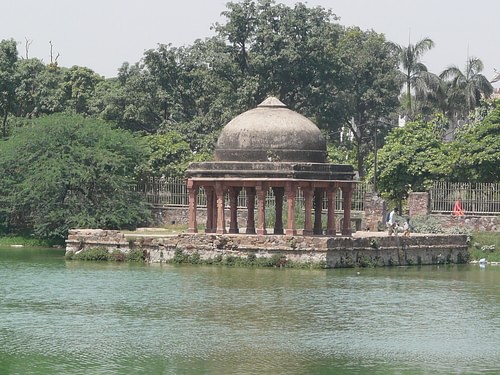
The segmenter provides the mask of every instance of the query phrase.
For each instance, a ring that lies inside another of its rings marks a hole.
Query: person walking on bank
[[[397,233],[396,230],[396,218],[398,211],[398,210],[396,207],[390,212],[389,217],[387,223],[388,230],[388,234],[391,235],[392,235],[393,232]]]

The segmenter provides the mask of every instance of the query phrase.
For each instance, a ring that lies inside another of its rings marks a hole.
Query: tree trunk
[[[408,112],[408,116],[411,120],[412,118],[412,108],[411,91],[411,87],[410,76],[410,72],[408,72],[407,88],[407,92],[408,108],[407,107]]]
[[[361,140],[357,138],[356,137],[357,142],[356,143],[356,147],[357,165],[358,173],[360,178],[362,178],[364,176],[363,165],[364,160],[364,156],[361,150]]]
[[[2,134],[3,138],[6,138],[7,136],[7,132],[6,128],[7,124],[7,119],[8,113],[5,109],[4,112],[4,113],[2,125]]]

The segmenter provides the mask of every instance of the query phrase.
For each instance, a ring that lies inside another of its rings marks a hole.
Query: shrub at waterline
[[[77,255],[73,252],[68,252],[65,256],[66,259],[71,260],[94,261],[114,261],[121,262],[119,261],[144,262],[144,255],[142,250],[132,250],[126,253],[118,250],[115,250],[111,252],[104,248],[93,248],[80,252]]]
[[[186,252],[181,249],[177,249],[173,258],[165,261],[168,264],[184,265],[191,264],[228,266],[243,267],[263,267],[286,268],[299,268],[322,269],[327,265],[323,262],[311,263],[306,263],[294,262],[286,258],[284,254],[279,253],[275,254],[270,257],[258,257],[254,254],[249,254],[246,256],[222,255],[218,255],[212,258],[202,259],[198,252],[190,253]],[[104,248],[92,248],[76,254],[72,252],[67,253],[65,257],[68,260],[97,261],[120,261],[143,262],[146,260],[142,249],[138,249],[131,250],[128,252],[122,252],[118,249],[111,252]]]

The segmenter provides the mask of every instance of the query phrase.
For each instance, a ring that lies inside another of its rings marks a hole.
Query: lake
[[[160,264],[102,263],[65,261],[64,250],[13,248],[0,248],[0,374],[317,374],[473,374],[500,373],[500,266],[463,265],[353,269],[304,270],[290,269],[237,268],[217,266],[179,266]]]

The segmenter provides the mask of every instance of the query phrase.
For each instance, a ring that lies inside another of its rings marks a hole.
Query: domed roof
[[[302,115],[289,109],[278,98],[270,97],[255,108],[238,115],[224,127],[218,139],[215,151],[215,161],[240,161],[251,162],[255,161],[262,162],[269,161],[326,163],[326,142],[317,126],[311,121]]]

